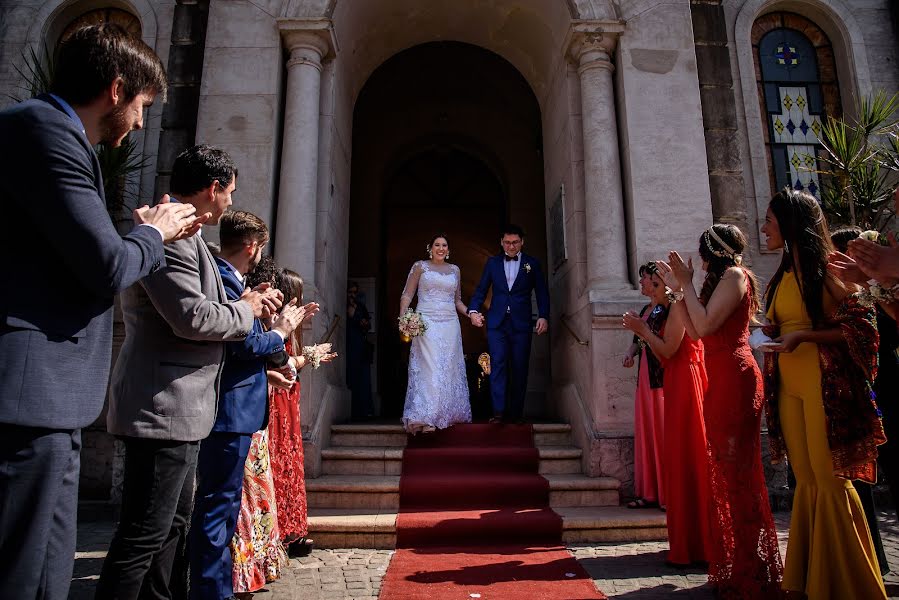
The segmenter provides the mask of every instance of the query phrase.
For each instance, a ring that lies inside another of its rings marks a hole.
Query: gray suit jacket
[[[218,402],[218,389],[225,352],[225,341],[244,339],[252,329],[254,315],[248,302],[228,302],[216,263],[200,235],[165,246],[167,266],[125,291],[121,297],[126,333],[126,339],[113,369],[107,427],[111,434],[164,440],[193,441],[207,437],[214,424]]]
[[[0,262],[0,279],[5,283],[0,298],[0,423],[56,429],[75,429],[91,424],[99,416],[106,394],[112,347],[113,303],[115,294],[164,264],[161,235],[150,227],[139,227],[123,238],[117,232],[107,213],[99,162],[85,135],[55,101],[45,96],[23,102],[0,112],[0,206],[3,212],[3,243],[15,252]]]

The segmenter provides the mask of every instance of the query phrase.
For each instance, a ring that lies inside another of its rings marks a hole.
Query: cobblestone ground
[[[654,600],[658,599],[709,600],[713,598],[702,570],[677,570],[664,565],[667,542],[644,542],[627,544],[577,545],[569,548],[585,569],[594,579],[598,588],[609,597],[627,600]],[[393,553],[386,550],[340,549],[334,550],[314,550],[309,557],[293,559],[281,578],[253,596],[255,600],[318,600],[376,598],[379,593],[382,579]],[[80,519],[78,549],[70,600],[91,600],[106,548],[112,533],[113,524],[108,514],[97,514]],[[880,527],[886,553],[894,571],[884,578],[891,598],[899,598],[899,523],[891,511],[880,511]],[[785,551],[789,519],[789,513],[777,513],[775,517],[783,555]]]

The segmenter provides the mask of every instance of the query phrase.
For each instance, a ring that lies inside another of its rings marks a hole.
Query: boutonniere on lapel
[[[525,262],[523,266],[525,272],[529,274],[531,270],[531,267],[529,263]]]

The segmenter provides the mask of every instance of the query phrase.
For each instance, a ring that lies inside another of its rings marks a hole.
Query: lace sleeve
[[[462,302],[461,295],[461,275],[460,268],[456,265],[452,265],[452,269],[455,274],[456,279],[455,298],[455,305],[458,312],[463,316],[467,316],[467,305]]]
[[[423,270],[420,260],[419,262],[414,263],[409,273],[405,287],[401,296],[400,311],[401,316],[409,307],[416,293],[418,285]]]

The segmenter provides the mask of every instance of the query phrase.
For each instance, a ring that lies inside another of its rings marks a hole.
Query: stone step
[[[322,451],[322,475],[400,475],[402,468],[402,460],[403,448],[386,446],[333,446]],[[571,446],[539,446],[538,450],[540,459],[539,472],[543,474],[574,474],[581,473],[581,449]]]
[[[376,446],[397,447],[405,447],[407,440],[407,436],[400,424],[343,424],[331,426],[331,446],[372,447]],[[535,445],[567,445],[571,444],[570,431],[570,425],[559,423],[541,423],[533,425]]]
[[[400,477],[396,475],[327,475],[314,479],[309,479],[306,483],[308,506],[318,508],[364,509],[391,509],[395,511],[399,509],[399,485]],[[580,474],[548,474],[544,476],[550,484],[550,507],[617,506],[620,500],[619,495],[620,482],[614,478],[606,477],[591,478]]]
[[[631,510],[620,506],[555,508],[563,521],[562,539],[565,544],[615,542],[620,543],[666,539],[665,514],[657,510]],[[397,512],[390,510],[359,510],[309,507],[309,535],[314,541],[317,548],[362,548],[393,549],[396,544],[396,524]]]

